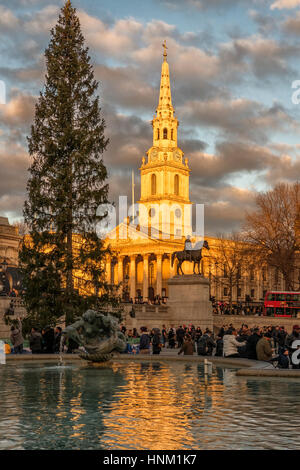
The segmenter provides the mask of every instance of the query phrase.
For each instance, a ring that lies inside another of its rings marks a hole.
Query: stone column
[[[105,268],[105,275],[106,281],[109,285],[110,284],[114,282],[111,280],[111,258],[107,258]]]
[[[156,295],[159,295],[161,298],[162,292],[162,255],[158,254],[160,255],[157,255],[156,269],[157,269],[156,278]]]
[[[143,255],[143,298],[144,302],[147,298],[148,300],[148,285],[149,263],[149,259],[148,255]]]
[[[118,257],[118,284],[122,283],[122,284],[119,288],[119,295],[123,294],[122,293],[123,285],[123,257],[119,256],[121,257]]]
[[[136,261],[135,256],[132,256],[130,259],[130,296],[133,300],[133,303],[136,296]]]
[[[123,282],[123,257],[119,257],[118,260],[118,283]]]

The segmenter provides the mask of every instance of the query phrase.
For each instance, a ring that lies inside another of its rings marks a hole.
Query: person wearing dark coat
[[[225,333],[225,329],[224,326],[222,326],[219,331],[217,335],[219,337],[222,339]]]
[[[287,334],[287,333],[284,327],[282,326],[281,326],[278,331],[276,337],[276,341],[278,345],[279,348],[283,348],[285,345]]]
[[[181,325],[176,331],[176,333],[178,345],[179,349],[182,346],[184,338],[185,332],[185,331],[182,327]]]
[[[58,353],[60,352],[61,344],[62,330],[60,327],[56,327],[55,330],[54,335],[53,352],[57,354]]]
[[[183,352],[184,355],[193,355],[194,353],[194,343],[190,335],[186,335],[184,339],[183,346],[182,344],[180,351],[179,349],[178,355],[179,355]]]
[[[162,332],[162,345],[164,348],[167,341],[167,331],[165,325],[163,325]]]
[[[154,355],[160,354],[161,350],[161,338],[160,331],[158,328],[154,328],[153,330],[152,343],[152,351]]]
[[[47,354],[51,354],[53,353],[54,339],[54,329],[48,326],[42,331],[43,343],[43,353]]]
[[[217,336],[216,343],[216,349],[215,356],[220,357],[224,356],[223,355],[223,337],[221,336]]]
[[[204,356],[206,355],[211,356],[214,348],[216,345],[212,337],[212,333],[210,330],[206,330],[204,334],[199,339],[197,345],[197,351],[198,355],[202,355]]]
[[[288,348],[279,348],[279,355],[277,359],[278,359],[278,367],[284,369],[289,369],[290,362],[289,359],[289,353]]]
[[[247,358],[248,359],[257,360],[257,357],[256,346],[261,337],[259,334],[259,330],[260,329],[256,328],[253,330],[253,334],[247,337],[246,345],[245,345],[244,349],[241,354],[241,357]]]
[[[197,327],[196,332],[195,330],[194,341],[197,343],[199,339],[202,335],[202,331],[200,327]]]
[[[32,354],[41,354],[42,352],[42,336],[40,332],[34,327],[31,329],[31,333],[29,338],[30,348],[32,352]]]
[[[175,347],[175,333],[173,328],[170,328],[170,329],[168,333],[168,344],[169,348],[174,349]]]
[[[149,354],[150,350],[150,338],[146,327],[141,327],[141,332],[139,349],[140,353]]]

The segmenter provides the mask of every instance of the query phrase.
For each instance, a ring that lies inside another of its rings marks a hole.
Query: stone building
[[[14,288],[17,292],[21,284],[20,274],[18,267],[18,254],[21,237],[19,235],[17,227],[10,225],[8,219],[5,217],[0,217],[0,339],[8,339],[10,335],[10,326],[5,323],[4,316],[13,301],[14,315],[23,317],[26,313],[22,305],[21,299],[7,297],[7,294],[11,292]]]
[[[120,284],[124,300],[134,299],[153,300],[155,296],[168,297],[168,279],[176,274],[176,261],[172,267],[172,252],[183,250],[186,237],[192,233],[191,214],[192,203],[189,196],[189,175],[191,170],[188,160],[178,145],[178,122],[172,103],[169,69],[165,47],[163,58],[158,106],[152,121],[153,133],[153,144],[141,160],[140,174],[141,178],[141,197],[131,217],[127,217],[107,236],[107,242],[110,246],[114,255],[107,260],[106,269],[107,281],[112,284]],[[249,271],[242,274],[231,290],[233,301],[261,301],[265,292],[271,288],[282,289],[283,285],[279,275],[266,267],[259,269],[249,267]],[[214,258],[220,242],[217,238],[205,237],[209,244],[210,250],[203,249],[202,271],[211,280],[210,295],[219,300],[228,300],[229,295],[226,274],[222,275],[222,267],[215,265]],[[203,243],[203,237],[197,235],[191,237],[192,244]],[[192,263],[184,263],[183,267],[186,274],[192,273]]]
[[[6,282],[9,284],[5,287],[10,290],[17,285],[19,281],[18,264],[18,258],[19,246],[21,238],[18,231],[18,228],[10,224],[8,218],[4,217],[0,217],[0,270],[3,262],[7,262],[6,275]]]

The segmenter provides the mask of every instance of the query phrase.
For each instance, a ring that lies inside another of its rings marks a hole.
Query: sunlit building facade
[[[106,260],[106,278],[109,283],[119,285],[124,300],[133,300],[151,301],[157,296],[163,298],[168,298],[168,279],[176,274],[176,260],[172,267],[172,252],[183,250],[186,237],[190,235],[192,244],[203,244],[203,235],[192,236],[191,210],[192,206],[189,194],[189,177],[191,169],[188,161],[178,144],[178,129],[179,123],[172,104],[169,67],[165,45],[164,49],[158,105],[152,121],[153,135],[152,145],[141,160],[140,174],[141,180],[141,194],[137,209],[134,213],[135,217],[126,217],[106,238],[114,254]],[[272,288],[283,289],[283,283],[279,273],[266,267],[258,268],[249,266],[249,272],[243,272],[232,288],[232,300],[243,302],[247,301],[260,302],[266,291]],[[228,300],[230,295],[226,272],[215,259],[220,242],[217,238],[205,237],[209,244],[210,250],[203,249],[202,271],[210,280],[211,296],[219,300]],[[185,274],[192,274],[193,264],[184,262],[183,267]]]

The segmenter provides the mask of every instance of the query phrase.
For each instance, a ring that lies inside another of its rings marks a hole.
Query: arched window
[[[157,140],[161,139],[160,138],[160,129],[157,129]]]
[[[164,128],[163,131],[163,139],[167,139],[168,137],[168,132],[167,128]]]
[[[151,195],[155,195],[156,193],[156,176],[157,175],[153,174],[151,176]]]
[[[179,194],[179,175],[176,174],[174,178],[174,193],[177,197]]]

